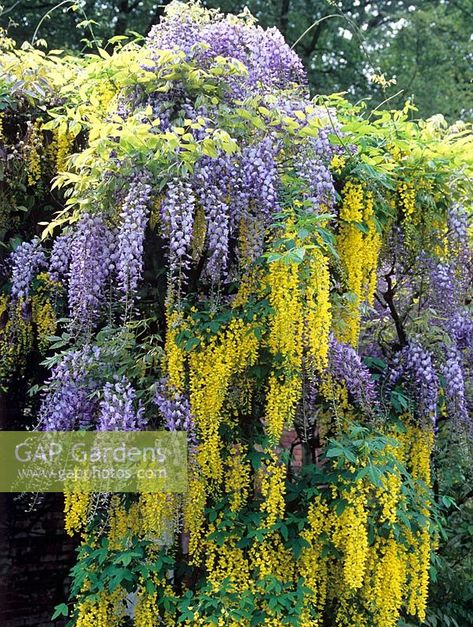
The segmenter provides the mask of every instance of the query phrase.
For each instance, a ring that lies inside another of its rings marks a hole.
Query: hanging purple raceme
[[[473,319],[470,313],[464,310],[455,313],[448,321],[448,332],[456,344],[457,348],[461,350],[473,349]]]
[[[134,299],[143,271],[143,255],[145,232],[149,217],[151,196],[152,192],[151,177],[149,173],[143,172],[132,180],[129,191],[123,203],[120,215],[120,225],[117,238],[116,265],[119,286],[126,299]]]
[[[195,446],[197,442],[196,438],[194,421],[191,413],[188,395],[168,388],[165,378],[158,383],[154,400],[163,419],[165,428],[170,431],[186,431],[188,435],[188,439],[189,443]]]
[[[389,384],[393,385],[403,379],[416,405],[416,412],[419,418],[426,420],[431,419],[435,425],[437,414],[437,406],[439,390],[439,384],[438,377],[433,364],[431,354],[427,351],[416,341],[410,341],[396,356],[389,378]]]
[[[113,383],[107,382],[103,388],[98,419],[97,429],[101,431],[131,431],[145,428],[144,409],[137,400],[135,390],[125,376]]]
[[[186,270],[190,264],[189,246],[191,242],[195,207],[195,197],[189,180],[174,178],[169,183],[165,197],[162,202],[160,210],[164,236],[169,243],[169,262],[171,275],[177,276],[181,270]]]
[[[312,211],[316,213],[325,212],[329,212],[332,208],[335,201],[336,194],[332,175],[328,167],[317,157],[306,157],[302,156],[296,160],[296,167],[301,180],[305,182],[307,186],[305,194],[306,199],[313,207]]]
[[[454,269],[450,263],[440,263],[434,265],[431,272],[432,295],[438,310],[442,313],[448,315],[459,305],[459,286],[455,276]]]
[[[450,348],[447,354],[447,360],[440,370],[445,380],[445,395],[448,413],[451,419],[460,423],[471,424],[465,394],[465,382],[464,375],[460,353],[454,348]]]
[[[9,260],[12,266],[11,279],[11,291],[12,299],[15,303],[19,298],[28,299],[31,284],[38,269],[46,265],[46,257],[44,252],[38,239],[20,244],[10,256]]]
[[[466,245],[468,234],[468,214],[463,205],[459,204],[455,204],[448,210],[448,238],[451,243],[456,244],[461,247]]]
[[[463,303],[467,287],[461,273],[454,267],[453,263],[446,262],[430,264],[430,302],[438,315],[438,323],[448,334],[458,349],[463,350],[473,346],[473,320],[470,313]]]
[[[70,235],[61,235],[55,239],[50,256],[48,270],[50,276],[53,281],[62,282],[66,280],[68,275],[71,258],[71,243],[72,239]]]
[[[91,396],[97,387],[89,373],[90,368],[98,361],[100,353],[98,348],[87,346],[81,349],[69,352],[52,370],[51,376],[46,385],[46,389],[39,412],[41,429],[48,431],[66,431],[87,428],[94,424],[97,410],[97,401]]]
[[[244,209],[249,213],[257,216],[264,221],[268,222],[273,214],[279,209],[278,196],[279,179],[276,162],[277,146],[274,140],[270,136],[256,144],[243,149],[241,157],[242,176],[241,189],[237,189],[238,194],[241,198],[240,203],[245,200],[247,205],[239,210]]]
[[[347,344],[342,343],[331,337],[329,347],[329,363],[328,370],[332,377],[337,381],[345,384],[349,393],[358,405],[366,410],[372,411],[377,401],[377,396],[374,382],[369,370],[363,363],[360,356],[354,348]]]
[[[71,318],[78,327],[87,328],[97,319],[103,303],[106,284],[113,267],[113,256],[115,241],[114,234],[106,224],[104,218],[97,214],[83,213],[72,236],[71,249],[71,260],[69,272],[68,298]]]
[[[231,180],[232,165],[229,156],[221,155],[217,158],[213,159],[205,157],[200,163],[196,171],[196,192],[199,204],[203,207],[206,221],[206,232],[207,254],[206,275],[213,280],[217,281],[225,276],[228,264],[230,231],[231,226],[230,222],[229,191]]]
[[[278,194],[280,182],[276,159],[279,147],[272,137],[267,137],[260,141],[243,149],[237,161],[233,162],[228,169],[228,186],[230,190],[230,203],[229,228],[230,238],[234,237],[238,229],[243,225],[245,244],[245,261],[255,260],[262,252],[266,229],[271,223],[273,215],[280,210]]]
[[[232,98],[241,99],[257,93],[264,93],[275,87],[286,87],[289,82],[305,85],[307,81],[303,66],[297,54],[288,46],[280,32],[275,28],[265,30],[248,22],[244,24],[235,22],[230,18],[215,15],[212,21],[200,21],[196,11],[194,18],[177,11],[168,11],[167,15],[158,25],[153,27],[148,37],[148,47],[157,51],[158,56],[160,50],[178,48],[185,52],[188,59],[197,60],[200,67],[208,67],[218,56],[236,59],[245,66],[246,71],[230,75],[227,82],[232,88]]]

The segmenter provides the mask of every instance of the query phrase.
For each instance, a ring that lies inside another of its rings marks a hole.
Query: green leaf
[[[56,606],[55,605],[55,609],[54,613],[51,618],[53,621],[62,616],[63,617],[68,617],[69,613],[69,609],[67,605],[63,603]]]

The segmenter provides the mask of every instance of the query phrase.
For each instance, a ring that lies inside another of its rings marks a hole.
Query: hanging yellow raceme
[[[322,500],[320,496],[316,496],[309,507],[307,519],[308,527],[302,532],[301,537],[309,544],[302,551],[297,564],[298,572],[304,579],[305,585],[310,589],[310,593],[304,596],[304,608],[301,618],[301,627],[317,627],[322,624],[323,612],[326,602],[327,593],[328,561],[327,557],[323,554],[324,546],[322,534],[330,534],[330,522],[328,506]]]
[[[265,422],[268,435],[275,443],[279,443],[285,423],[292,424],[297,404],[301,395],[301,374],[303,341],[304,313],[299,274],[299,263],[285,256],[269,264],[267,282],[269,289],[269,302],[273,311],[271,317],[268,344],[276,363],[269,378]],[[293,223],[290,219],[287,224],[285,236],[290,236]]]
[[[309,364],[319,373],[327,369],[328,361],[329,337],[332,319],[330,296],[330,275],[328,258],[318,247],[311,252],[309,264],[305,304],[306,308],[305,321],[305,334]]]
[[[125,591],[118,587],[112,594],[106,591],[101,592],[96,600],[87,599],[78,603],[78,615],[75,624],[76,627],[110,627],[120,625],[124,616],[123,603],[123,599],[125,595]]]
[[[205,561],[205,565],[207,573],[207,580],[216,592],[220,590],[223,584],[231,586],[230,590],[241,592],[248,589],[252,584],[252,580],[249,562],[244,550],[236,546],[237,542],[237,537],[227,537],[223,546],[212,539],[206,539]],[[216,522],[209,525],[208,535],[217,532],[217,523],[221,521],[221,517]]]
[[[205,532],[205,515],[204,510],[206,505],[208,484],[197,466],[197,464],[191,467],[188,479],[188,489],[184,499],[183,515],[184,523],[184,531],[188,539],[188,544],[189,562],[193,565],[199,565],[205,552],[204,536]]]
[[[197,450],[197,459],[203,474],[207,479],[220,482],[223,476],[220,427],[222,423],[224,401],[232,378],[256,362],[259,344],[251,324],[245,323],[238,319],[233,319],[224,330],[201,342],[198,348],[189,354],[190,397],[191,409],[200,440]]]
[[[225,478],[225,493],[230,497],[230,510],[236,512],[247,503],[251,481],[251,466],[245,455],[243,445],[237,443],[233,448],[229,456],[226,461]]]
[[[351,295],[347,302],[344,324],[338,332],[339,339],[357,347],[359,337],[361,313],[360,308],[365,301],[372,306],[376,287],[376,273],[381,245],[381,238],[376,224],[374,211],[373,198],[371,192],[364,192],[362,184],[348,180],[344,187],[342,194],[343,199],[339,217],[342,221],[337,241],[337,248],[346,277],[346,286]]]
[[[64,496],[65,529],[70,536],[72,536],[77,532],[84,530],[87,525],[90,500],[90,494],[83,492],[77,492],[65,491]]]
[[[342,566],[343,576],[341,595],[344,587],[348,592],[361,588],[363,584],[369,545],[367,524],[368,520],[368,511],[366,505],[367,499],[363,483],[359,483],[342,491],[341,496],[348,502],[340,516],[335,510],[331,516],[331,539],[335,547],[342,555]]]
[[[367,575],[363,592],[367,610],[373,615],[373,626],[378,627],[395,627],[398,623],[405,594],[405,584],[407,573],[406,547],[391,534],[388,538],[378,537],[370,549],[367,564]]]
[[[140,493],[138,506],[141,519],[142,534],[152,537],[159,537],[165,539],[166,535],[170,541],[175,525],[175,520],[179,505],[177,495],[170,493],[156,493]]]
[[[264,528],[270,528],[284,516],[285,506],[285,496],[286,466],[281,463],[278,459],[276,454],[273,450],[271,453],[271,461],[263,467],[262,471],[261,490],[261,496],[264,498],[259,509],[267,515],[264,521]]]
[[[381,235],[376,223],[374,209],[373,196],[371,192],[366,192],[363,213],[363,220],[368,231],[363,238],[363,251],[364,263],[363,267],[364,281],[364,289],[365,291],[364,298],[369,305],[373,305],[375,293],[377,285],[377,275],[378,261],[382,242]]]
[[[407,429],[406,437],[409,449],[409,471],[416,482],[419,497],[424,499],[424,504],[420,512],[425,518],[425,522],[420,530],[413,532],[407,529],[406,533],[410,546],[407,558],[408,588],[407,610],[410,615],[417,616],[420,621],[425,621],[428,593],[430,561],[432,546],[430,516],[430,503],[429,494],[431,486],[431,457],[434,440],[433,427],[420,427],[410,424]]]
[[[55,149],[56,147],[55,163],[57,172],[64,172],[67,168],[67,161],[72,151],[74,141],[74,137],[72,135],[67,129],[61,126],[53,130]]]

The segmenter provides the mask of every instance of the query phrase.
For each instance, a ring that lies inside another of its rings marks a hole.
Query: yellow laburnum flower
[[[200,440],[197,452],[197,459],[204,475],[219,482],[222,478],[223,468],[220,454],[221,444],[220,428],[223,418],[223,405],[232,378],[256,362],[259,343],[251,325],[234,318],[224,330],[200,345],[197,350],[192,351],[189,356],[190,402]]]
[[[343,585],[349,590],[361,588],[363,584],[366,562],[368,554],[368,511],[366,505],[366,496],[360,484],[343,491],[342,496],[349,502],[339,516],[335,511],[331,515],[332,532],[331,539],[336,549],[342,553],[343,571]]]
[[[42,302],[42,299],[33,296],[32,301],[32,317],[33,321],[36,325],[37,329],[38,344],[41,351],[46,350],[49,344],[47,337],[54,335],[56,328],[56,317],[54,308],[49,300]]]
[[[183,516],[184,522],[184,532],[189,536],[189,546],[188,548],[191,564],[199,564],[201,558],[205,548],[204,544],[205,522],[204,510],[206,505],[207,495],[206,491],[207,485],[205,479],[199,472],[197,468],[192,468],[188,480],[188,489],[185,495],[184,502]]]
[[[263,499],[260,510],[267,514],[263,523],[265,528],[271,527],[279,520],[283,518],[285,509],[285,497],[286,466],[280,463],[275,454],[272,455],[273,459],[262,470],[261,492]]]
[[[318,249],[314,249],[309,264],[309,276],[306,293],[305,336],[309,363],[314,366],[317,371],[321,372],[327,368],[328,362],[329,337],[332,319],[330,297],[330,275],[327,257]]]
[[[395,627],[399,621],[401,608],[404,600],[406,573],[406,548],[391,535],[389,538],[378,538],[376,543],[370,550],[372,558],[368,560],[368,569],[369,573],[364,592],[368,608],[373,614],[375,627]]]
[[[294,262],[285,263],[282,259],[269,264],[269,270],[267,280],[270,290],[269,301],[274,312],[271,318],[269,340],[269,346],[273,355],[281,355],[286,365],[296,370],[300,368],[302,353],[302,334],[303,322],[302,301],[299,286],[299,265]]]
[[[265,424],[267,432],[273,442],[279,443],[285,425],[291,425],[295,416],[296,408],[300,398],[302,386],[300,375],[296,374],[285,376],[278,376],[271,374],[269,378],[266,402]]]
[[[398,191],[401,201],[401,205],[403,210],[404,216],[405,221],[413,221],[416,211],[416,193],[412,183],[402,182],[398,187]]]
[[[249,462],[246,458],[241,444],[232,448],[231,453],[226,461],[225,484],[225,491],[230,497],[230,510],[236,512],[247,502],[251,480],[251,467]]]
[[[65,491],[64,496],[65,530],[71,537],[75,533],[83,530],[87,524],[90,499],[90,495],[87,493]]]
[[[227,536],[224,544],[220,546],[213,540],[206,541],[205,561],[205,565],[207,573],[207,580],[216,592],[220,589],[225,579],[225,585],[230,584],[232,590],[241,592],[248,589],[252,583],[251,579],[250,566],[244,550],[236,546],[237,540],[235,537]],[[216,531],[216,525],[212,523],[209,527],[209,534]]]
[[[342,170],[345,166],[346,162],[346,158],[342,157],[339,155],[334,155],[330,163],[330,168],[336,172],[337,173],[341,173]]]
[[[328,558],[323,553],[324,543],[321,538],[322,534],[330,532],[329,525],[330,518],[327,506],[318,495],[309,506],[307,520],[308,526],[300,535],[309,545],[303,548],[297,564],[298,572],[304,579],[304,584],[312,591],[304,596],[304,604],[307,608],[302,614],[301,623],[313,627],[317,627],[321,624],[323,611],[326,603],[328,574]],[[314,609],[320,616],[320,620],[312,618],[304,618],[308,613],[309,608]]]
[[[142,532],[146,535],[158,537],[171,534],[174,529],[174,523],[178,506],[177,495],[170,493],[161,493],[144,493],[140,494],[138,507],[141,519]]]
[[[135,535],[139,535],[142,530],[142,526],[139,506],[138,502],[132,503],[127,510],[119,497],[114,495],[111,500],[109,511],[109,530],[108,535],[109,547],[113,550],[118,550],[123,548],[123,542],[130,534]]]
[[[293,580],[296,573],[296,563],[292,551],[284,546],[278,532],[274,532],[266,535],[262,541],[253,544],[249,552],[250,562],[254,573],[253,577],[263,578],[269,576],[277,577],[280,581],[289,582]]]
[[[59,127],[54,130],[54,141],[56,149],[55,161],[57,173],[66,170],[68,158],[72,151],[72,147],[74,142],[74,137],[65,128]]]
[[[372,305],[376,288],[376,274],[381,246],[381,237],[376,226],[372,193],[364,191],[361,184],[349,181],[345,184],[342,194],[343,200],[340,212],[341,224],[337,242],[337,248],[346,276],[346,283],[348,290],[352,295],[346,306],[345,326],[338,334],[340,340],[347,342],[354,346],[357,346],[360,329],[360,305],[365,302]],[[360,228],[362,222],[368,230],[366,234]]]

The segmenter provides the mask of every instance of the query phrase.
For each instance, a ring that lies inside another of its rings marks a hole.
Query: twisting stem
[[[384,299],[389,309],[392,318],[394,322],[399,341],[401,348],[407,344],[407,338],[406,333],[398,312],[395,306],[394,301],[395,289],[392,282],[392,273],[390,273],[384,276],[387,284],[387,290],[382,293]]]

